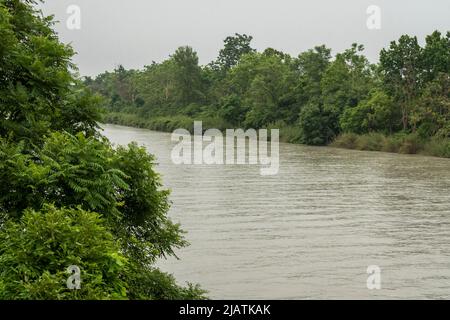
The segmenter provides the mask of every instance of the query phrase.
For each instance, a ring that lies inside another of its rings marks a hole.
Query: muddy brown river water
[[[177,252],[180,260],[170,259],[159,263],[160,269],[174,274],[180,283],[187,281],[201,284],[211,298],[224,299],[321,299],[442,298],[450,299],[450,160],[430,157],[356,151],[288,144],[280,144],[280,170],[277,176],[260,176],[259,166],[241,165],[174,165],[170,156],[174,143],[169,139],[171,134],[106,124],[104,133],[114,143],[123,145],[135,140],[157,156],[157,171],[162,174],[164,185],[172,190],[170,217],[181,224],[191,245]],[[381,289],[369,290],[366,285],[368,265],[378,265],[381,270]]]

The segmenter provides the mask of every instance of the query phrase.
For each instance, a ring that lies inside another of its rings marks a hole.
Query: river
[[[408,299],[450,299],[450,160],[413,155],[404,155],[375,152],[365,152],[324,147],[312,147],[280,143],[280,168],[278,176],[261,176],[258,165],[174,165],[170,156],[174,143],[170,141],[171,134],[106,124],[104,133],[114,144],[125,144],[135,141],[157,157],[157,171],[161,173],[165,187],[171,189],[172,206],[169,214],[172,220],[181,224],[191,245],[176,252],[181,260],[171,259],[159,263],[161,269],[174,275],[180,283],[191,282],[201,284],[212,299]],[[367,268],[372,264],[380,267],[381,289],[369,290],[366,283],[368,277]]]

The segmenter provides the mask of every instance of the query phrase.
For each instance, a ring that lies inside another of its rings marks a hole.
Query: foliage
[[[254,37],[244,34],[242,35],[237,33],[233,36],[227,37],[224,41],[224,48],[220,50],[219,55],[216,62],[211,63],[212,68],[218,71],[226,72],[233,67],[237,65],[241,57],[246,54],[251,53],[255,51],[251,46],[251,42]]]
[[[448,139],[434,138],[422,138],[417,134],[406,134],[400,133],[392,135],[384,135],[381,133],[371,132],[373,133],[364,134],[360,135],[352,133],[344,133],[339,136],[333,141],[332,146],[336,147],[370,151],[378,151],[398,153],[411,154],[419,153],[425,155],[450,158],[450,144]]]
[[[111,164],[126,175],[127,188],[120,189],[120,202],[121,221],[115,228],[121,236],[125,252],[137,262],[144,266],[155,262],[156,258],[168,255],[175,255],[174,248],[180,248],[188,244],[183,237],[179,225],[173,223],[168,219],[167,214],[169,207],[168,197],[169,193],[166,189],[161,191],[162,185],[159,175],[153,170],[154,162],[154,157],[148,154],[144,148],[140,148],[133,142],[127,147],[118,146]]]
[[[182,105],[186,106],[192,103],[200,101],[202,97],[202,92],[201,88],[202,84],[201,75],[201,70],[198,64],[198,57],[196,52],[191,47],[187,46],[178,48],[171,58],[174,63],[174,83],[175,89],[179,96],[177,102]]]
[[[323,145],[331,142],[335,134],[335,129],[333,126],[334,121],[333,116],[328,110],[325,110],[322,104],[311,102],[302,108],[299,119],[299,123],[301,131],[301,142],[310,145]]]
[[[389,93],[393,95],[400,105],[402,113],[402,118],[403,130],[407,130],[410,124],[409,116],[415,100],[422,87],[422,71],[423,73],[422,49],[418,43],[417,38],[404,35],[399,38],[398,43],[394,41],[391,44],[389,49],[383,49],[380,54],[380,67],[383,72]]]
[[[188,283],[186,287],[181,287],[176,284],[174,277],[157,269],[143,270],[139,267],[134,266],[130,266],[127,275],[127,283],[129,283],[131,288],[128,294],[128,298],[135,300],[147,299],[158,300],[204,300],[206,292],[197,285],[195,285]]]
[[[6,213],[7,219],[20,220],[28,208],[42,210],[46,208],[46,203],[53,203],[56,207],[90,210],[94,210],[103,216],[102,223],[108,226],[125,256],[135,265],[139,265],[142,273],[161,256],[174,255],[173,249],[182,247],[187,244],[178,225],[174,224],[167,218],[168,204],[168,192],[162,189],[160,177],[153,169],[154,159],[145,150],[134,144],[114,150],[106,141],[91,137],[87,138],[80,133],[76,136],[65,133],[56,132],[44,141],[43,149],[33,156],[23,153],[23,144],[14,144],[3,141],[0,145],[0,173],[4,182],[1,187],[0,210]]]
[[[138,95],[137,83],[146,78],[144,73],[119,67],[112,73],[96,79],[86,78],[83,83],[76,74],[76,68],[71,61],[73,50],[60,42],[52,27],[52,17],[44,17],[33,6],[37,3],[30,0],[0,0],[0,154],[0,299],[127,299],[127,294],[136,299],[155,299],[204,298],[204,292],[197,286],[179,287],[170,275],[159,272],[154,265],[159,258],[175,255],[175,250],[186,245],[181,228],[167,217],[170,203],[168,190],[164,190],[160,177],[154,170],[154,157],[135,144],[115,148],[97,131],[101,113],[101,105],[106,101],[111,109],[134,111],[145,108],[145,96]],[[169,100],[175,103],[189,103],[194,111],[194,103],[203,99],[201,92],[203,81],[195,52],[187,47],[178,50],[167,65],[175,73],[159,82],[166,88],[161,105]],[[81,270],[82,285],[80,290],[68,290],[66,268],[76,264]],[[142,283],[152,286],[143,290]]]
[[[73,73],[75,67],[70,60],[74,53],[71,47],[60,43],[55,32],[51,28],[53,23],[51,18],[44,18],[31,4],[35,1],[22,1],[0,0],[0,32],[1,36],[0,53],[0,137],[8,136],[17,141],[24,139],[30,143],[40,143],[42,136],[52,130],[65,130],[72,133],[83,131],[88,134],[94,134],[97,127],[97,122],[100,118],[100,102],[98,97],[94,97],[91,92],[79,83]]]
[[[5,143],[0,144],[0,165],[3,184],[1,186],[0,208],[12,217],[18,218],[27,207],[40,210],[45,203],[52,203],[59,207],[79,207],[100,213],[105,218],[116,237],[122,244],[122,248],[142,264],[153,263],[155,259],[161,256],[174,254],[173,247],[179,248],[186,244],[181,235],[181,230],[167,218],[168,205],[168,191],[161,189],[160,177],[153,169],[153,156],[147,154],[146,150],[134,144],[114,150],[105,139],[99,140],[94,137],[86,138],[81,132],[75,136],[68,133],[55,132],[44,141],[43,148],[33,156],[23,153],[22,146]]]
[[[351,132],[361,134],[377,131],[383,132],[391,134],[395,131],[399,129],[399,126],[401,115],[392,98],[384,92],[380,90],[374,90],[369,96],[368,98],[362,101],[356,106],[352,108],[346,108],[340,118],[340,126],[344,132]]]
[[[7,221],[0,230],[0,294],[0,299],[64,300],[69,299],[121,299],[126,298],[126,285],[122,279],[126,264],[126,260],[115,243],[112,235],[104,226],[100,215],[80,209],[57,209],[52,205],[45,205],[41,211],[26,210],[20,221]],[[80,269],[81,286],[79,290],[68,289],[66,283],[70,275],[67,271],[68,266],[77,265]]]

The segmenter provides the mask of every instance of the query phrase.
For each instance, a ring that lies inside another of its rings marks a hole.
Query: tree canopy
[[[417,135],[422,139],[448,139],[450,135],[449,126],[449,99],[450,31],[446,34],[436,31],[425,38],[425,45],[421,46],[417,38],[405,34],[380,52],[379,63],[371,63],[364,55],[364,45],[356,44],[332,57],[331,49],[321,45],[301,53],[295,57],[272,48],[258,52],[251,47],[252,36],[236,34],[226,38],[216,60],[205,66],[200,66],[192,48],[182,47],[166,61],[155,63],[145,69],[127,71],[128,77],[124,85],[134,92],[139,103],[128,103],[123,99],[120,108],[115,108],[117,92],[111,84],[117,79],[118,72],[104,73],[89,81],[89,86],[106,97],[108,113],[106,121],[170,131],[180,126],[190,130],[193,120],[203,120],[205,128],[214,126],[219,129],[239,126],[250,128],[281,128],[281,138],[286,141],[317,145],[330,144],[343,133],[361,134],[380,133],[387,135]],[[182,59],[179,55],[192,57]]]

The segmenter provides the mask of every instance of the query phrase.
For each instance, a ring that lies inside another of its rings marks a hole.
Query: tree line
[[[381,51],[378,63],[371,63],[364,55],[364,45],[354,44],[348,49],[333,56],[330,48],[322,45],[301,53],[295,57],[272,48],[257,52],[251,45],[252,37],[244,34],[237,34],[226,38],[216,60],[204,66],[199,65],[198,54],[189,46],[180,47],[167,60],[146,66],[141,70],[126,70],[122,65],[111,72],[105,72],[94,78],[86,77],[84,83],[104,97],[107,113],[104,121],[166,131],[171,131],[180,127],[191,129],[193,120],[202,120],[205,127],[224,129],[236,127],[253,128],[281,128],[281,139],[287,142],[321,145],[333,144],[353,148],[412,153],[422,151],[441,156],[450,156],[450,146],[448,142],[450,135],[450,31],[445,34],[436,31],[425,38],[425,43],[422,47],[416,37],[404,35]]]
[[[102,99],[83,84],[71,59],[74,53],[71,47],[61,43],[52,28],[54,23],[51,17],[46,17],[35,8],[36,2],[32,0],[0,0],[0,249],[0,299],[203,299],[205,292],[196,285],[179,286],[171,275],[161,271],[154,265],[158,259],[175,255],[175,250],[187,245],[182,228],[167,217],[169,206],[169,192],[163,188],[160,176],[154,170],[154,157],[135,144],[114,148],[99,130],[98,124],[102,115]],[[70,266],[76,266],[80,273],[81,287],[75,290],[68,283]]]

